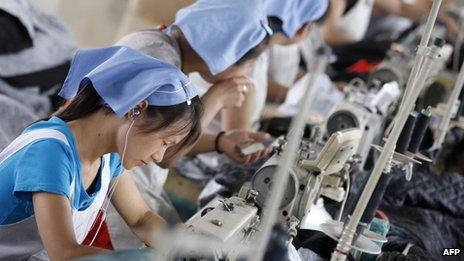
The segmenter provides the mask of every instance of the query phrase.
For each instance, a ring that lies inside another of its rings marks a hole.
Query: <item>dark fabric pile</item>
[[[405,246],[410,243],[430,253],[432,257],[441,260],[444,247],[464,249],[464,176],[452,172],[434,173],[428,165],[417,167],[410,182],[406,180],[401,170],[394,169],[392,178],[386,192],[380,209],[388,215],[391,226],[388,236],[389,243],[384,246],[383,251],[395,251],[402,252]],[[355,179],[352,189],[352,194],[359,193],[361,181],[367,177],[367,173],[361,173]],[[463,260],[462,256],[457,258],[456,260]]]

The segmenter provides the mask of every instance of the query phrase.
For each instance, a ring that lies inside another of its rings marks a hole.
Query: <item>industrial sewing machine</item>
[[[286,188],[285,196],[280,206],[280,220],[289,230],[291,235],[296,236],[296,229],[300,221],[308,214],[320,195],[324,195],[341,202],[346,196],[341,181],[348,170],[347,163],[355,153],[361,137],[361,132],[358,128],[336,132],[324,143],[315,137],[311,140],[302,140],[298,152],[298,157],[290,171],[290,179]],[[225,243],[226,247],[216,251],[219,257],[233,259],[237,246],[254,239],[255,232],[260,228],[260,211],[264,206],[270,190],[273,185],[274,175],[278,167],[278,162],[285,145],[285,140],[281,140],[276,152],[255,174],[252,179],[250,188],[244,186],[237,196],[221,200],[216,199],[208,204],[188,221],[189,231],[205,235]]]
[[[407,80],[412,68],[412,63],[415,52],[415,47],[422,28],[423,27],[419,27],[405,39],[401,43],[402,48],[394,47],[389,51],[385,60],[378,66],[376,70],[369,75],[367,83],[361,82],[361,88],[349,88],[345,100],[333,108],[325,124],[325,132],[329,135],[337,131],[350,128],[360,128],[363,132],[362,138],[357,152],[361,157],[362,161],[360,166],[364,166],[372,144],[379,144],[384,133],[385,125],[389,118],[393,117],[401,96],[403,95]],[[435,45],[440,47],[439,55],[430,66],[429,73],[425,82],[426,85],[430,85],[443,70],[453,51],[453,47],[437,37]],[[444,35],[442,31],[437,29],[434,35]]]
[[[400,89],[398,83],[394,82],[390,82],[383,85],[380,90],[361,90],[352,88],[348,93],[346,100],[334,107],[325,124],[325,132],[328,136],[338,131],[351,128],[358,128],[363,132],[357,152],[360,156],[361,160],[361,165],[363,167],[367,158],[372,144],[378,143],[384,128],[385,122],[388,115],[392,112],[400,94]]]

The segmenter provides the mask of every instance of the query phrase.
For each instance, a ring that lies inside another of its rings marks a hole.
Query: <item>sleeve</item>
[[[115,153],[111,153],[110,158],[110,166],[112,177],[113,178],[117,177],[119,175],[124,171],[119,154]]]
[[[44,139],[36,142],[25,147],[23,152],[16,166],[14,175],[15,177],[15,183],[13,192],[14,196],[22,200],[31,201],[33,192],[46,192],[64,196],[69,198],[70,194],[70,187],[73,175],[73,163],[70,148],[65,144],[60,141],[52,139]]]

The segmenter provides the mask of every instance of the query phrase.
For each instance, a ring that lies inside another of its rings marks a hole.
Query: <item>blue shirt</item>
[[[40,139],[29,144],[5,160],[0,166],[0,226],[20,221],[34,214],[32,199],[32,193],[40,191],[70,197],[70,187],[73,180],[76,181],[72,205],[75,209],[84,210],[91,204],[100,191],[101,185],[101,167],[94,182],[93,190],[88,193],[84,186],[82,178],[82,170],[75,139],[66,123],[57,117],[53,117],[48,120],[34,123],[23,132],[45,128],[57,130],[64,134],[68,140],[69,146],[59,140],[50,138]],[[110,153],[110,169],[112,179],[120,174],[123,170],[118,153]],[[101,157],[101,165],[102,167],[105,159]]]

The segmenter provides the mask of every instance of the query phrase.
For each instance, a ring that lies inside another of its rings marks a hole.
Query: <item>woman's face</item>
[[[171,128],[161,130],[150,133],[146,133],[137,128],[137,122],[136,122],[129,133],[124,158],[123,166],[127,169],[143,166],[153,161],[156,163],[161,162],[167,149],[179,143],[186,137],[187,133],[175,133],[174,135]],[[122,161],[126,133],[129,127],[130,126],[124,126],[122,131],[120,131],[118,139],[118,149]]]

